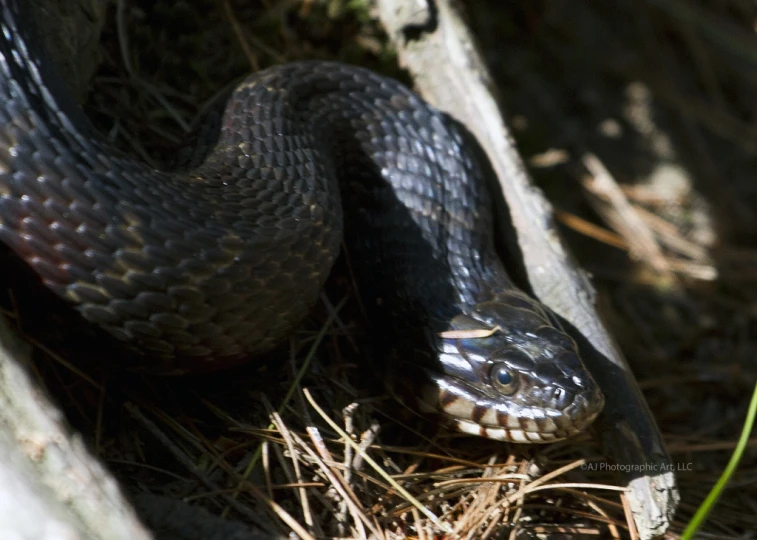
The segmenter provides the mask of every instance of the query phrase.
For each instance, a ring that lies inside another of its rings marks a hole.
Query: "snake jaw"
[[[491,399],[484,399],[462,380],[449,377],[428,371],[435,393],[430,390],[424,395],[425,409],[431,409],[433,399],[437,410],[441,412],[454,429],[463,433],[492,439],[517,443],[549,443],[573,437],[586,429],[602,411],[604,404],[604,397],[596,386],[589,395],[582,394],[566,395],[564,401],[569,403],[563,408],[544,407],[538,399],[515,401],[499,401]],[[531,404],[523,403],[530,400]]]

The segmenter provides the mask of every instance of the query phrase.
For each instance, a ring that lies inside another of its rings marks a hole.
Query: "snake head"
[[[551,442],[575,435],[591,424],[604,407],[604,396],[580,359],[576,343],[565,333],[552,324],[545,310],[535,301],[516,290],[498,296],[495,300],[478,303],[468,313],[457,315],[450,321],[448,330],[441,333],[437,339],[439,369],[427,369],[427,374],[433,381],[435,395],[424,395],[427,407],[434,401],[436,409],[444,414],[459,431],[494,439],[525,443]]]

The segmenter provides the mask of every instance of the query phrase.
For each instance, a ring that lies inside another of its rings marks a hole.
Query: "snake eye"
[[[490,379],[496,388],[505,395],[511,395],[518,389],[518,382],[516,374],[505,365],[503,364],[499,364],[492,367],[490,374]]]

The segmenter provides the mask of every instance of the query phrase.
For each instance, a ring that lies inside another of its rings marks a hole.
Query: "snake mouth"
[[[454,428],[463,433],[496,440],[517,443],[537,444],[542,443],[551,443],[567,439],[577,435],[585,430],[600,414],[601,410],[597,410],[587,416],[577,424],[552,431],[545,430],[543,425],[534,430],[530,430],[519,428],[510,428],[499,425],[486,425],[470,420],[457,418],[449,420]]]
[[[566,401],[564,393],[560,396],[567,405],[558,408],[547,403],[537,404],[519,403],[517,399],[496,400],[473,392],[464,382],[437,374],[428,373],[432,382],[418,399],[421,407],[429,411],[433,409],[440,412],[453,429],[466,434],[502,441],[517,443],[549,443],[570,438],[586,430],[600,414],[604,406],[604,397],[597,387],[575,395]]]

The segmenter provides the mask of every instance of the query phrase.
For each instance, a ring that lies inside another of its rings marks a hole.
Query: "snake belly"
[[[45,286],[74,305],[84,318],[149,356],[152,370],[171,374],[220,367],[269,351],[301,321],[317,298],[341,245],[343,231],[362,297],[376,329],[390,342],[384,374],[394,393],[416,411],[436,413],[461,432],[517,442],[546,442],[566,438],[586,428],[602,410],[604,397],[581,362],[575,343],[561,330],[548,310],[512,285],[494,248],[491,204],[480,162],[461,127],[401,84],[361,68],[331,62],[299,62],[266,69],[245,79],[228,98],[211,151],[194,167],[175,171],[157,170],[112,148],[94,129],[75,104],[41,46],[22,0],[3,1],[0,44],[0,239],[39,276]]]

